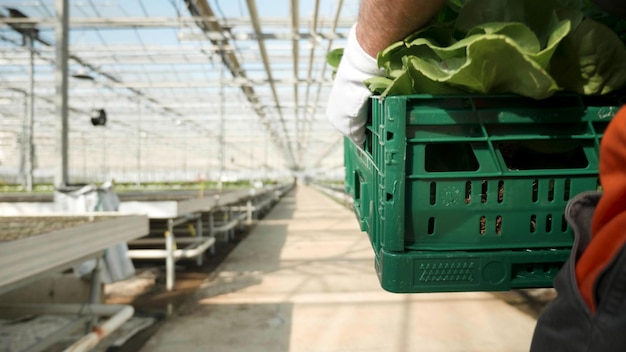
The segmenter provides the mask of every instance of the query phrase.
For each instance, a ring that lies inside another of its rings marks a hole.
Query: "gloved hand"
[[[378,68],[376,60],[364,51],[357,40],[356,31],[357,23],[350,30],[346,46],[332,86],[326,111],[327,118],[334,127],[358,146],[363,146],[365,139],[365,127],[368,117],[367,103],[371,93],[363,82],[367,79],[377,76],[384,76],[384,70]]]

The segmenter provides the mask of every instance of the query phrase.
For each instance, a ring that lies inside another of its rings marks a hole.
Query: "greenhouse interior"
[[[574,252],[576,228],[567,209],[581,193],[603,194],[601,141],[618,139],[611,134],[626,98],[626,14],[613,1],[441,0],[439,8],[410,1],[335,0],[0,0],[0,352],[43,351],[217,351],[222,352],[459,351],[542,351],[547,308],[559,301],[554,281]],[[403,40],[386,44],[368,64],[377,65],[367,79],[357,75],[353,96],[361,94],[360,116],[338,123],[332,106],[355,104],[349,93],[338,89],[353,67],[345,57],[372,54],[352,46],[367,9],[380,18],[367,24],[379,33],[393,33],[396,19],[421,19],[426,15],[406,13],[406,8],[433,14]],[[366,115],[364,142],[355,142],[353,121]]]
[[[244,181],[252,179],[289,177],[295,172],[342,180],[342,139],[325,120],[324,108],[332,81],[326,58],[328,51],[342,44],[359,5],[354,1],[339,5],[333,1],[272,5],[254,3],[162,1],[68,2],[67,51],[61,53],[55,28],[59,25],[54,2],[3,1],[2,55],[3,63],[1,178],[5,184],[22,184],[24,178],[32,178],[34,184],[53,184],[60,152],[57,147],[60,129],[57,99],[67,99],[67,184],[95,183],[111,180],[122,183],[195,182],[202,180]],[[58,74],[66,74],[64,98],[59,98]],[[66,59],[66,66],[56,65],[60,54]],[[106,123],[96,122],[101,115]],[[24,121],[25,112],[31,121]]]

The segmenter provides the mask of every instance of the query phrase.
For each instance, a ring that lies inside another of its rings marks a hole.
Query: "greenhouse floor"
[[[466,293],[441,293],[404,295],[388,293],[381,289],[373,267],[373,252],[365,234],[361,232],[352,212],[314,189],[300,185],[284,197],[216,267],[159,326],[157,330],[142,347],[141,352],[180,351],[248,351],[294,352],[317,351],[323,352],[346,351],[528,351],[536,320],[534,316],[505,301],[502,295],[482,292]]]

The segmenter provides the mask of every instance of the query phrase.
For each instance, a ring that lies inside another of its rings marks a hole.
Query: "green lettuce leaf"
[[[327,55],[326,60],[327,62],[332,68],[337,69],[342,58],[344,49],[342,48],[336,48],[338,49],[331,50]]]
[[[544,99],[563,89],[586,94],[605,94],[626,86],[626,48],[618,30],[626,31],[626,22],[611,20],[611,27],[585,16],[593,8],[588,0],[450,0],[445,10],[436,18],[436,22],[391,45],[377,55],[378,66],[385,70],[386,76],[373,78],[364,82],[371,91],[382,96],[404,94],[507,93],[513,93],[537,99]],[[335,51],[328,55],[329,64],[337,68],[342,53]]]
[[[605,94],[626,86],[626,49],[624,44],[614,31],[596,21],[586,17],[580,23],[575,30],[570,33],[559,47],[551,62],[551,73],[560,86],[566,89],[587,95],[598,95]]]
[[[558,20],[555,11],[558,7],[557,1],[552,0],[467,0],[463,7],[460,11],[455,24],[455,30],[467,33],[477,26],[492,22],[511,22],[522,23],[529,27],[536,35],[542,48],[546,47],[549,39]]]
[[[445,83],[457,88],[461,87],[467,91],[477,93],[515,93],[541,100],[551,95],[559,89],[556,83],[545,70],[533,60],[522,53],[516,43],[506,36],[489,34],[491,35],[473,36],[459,43],[466,44],[467,56],[462,60],[458,58],[450,59],[438,63],[421,57],[414,56],[409,59],[412,66],[418,70],[425,76],[433,81]]]

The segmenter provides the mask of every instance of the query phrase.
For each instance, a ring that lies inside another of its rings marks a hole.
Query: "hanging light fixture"
[[[82,80],[86,80],[93,81],[96,79],[91,75],[83,68],[81,67],[72,74],[71,77]]]
[[[90,115],[90,121],[93,126],[105,126],[107,121],[107,116],[106,111],[102,108],[92,108]],[[76,72],[72,74],[72,77],[76,79],[90,81],[95,82],[95,78],[91,75],[83,68],[79,68]]]
[[[91,122],[93,126],[105,126],[107,119],[106,111],[105,110],[100,108],[101,109],[92,109],[91,114]]]

